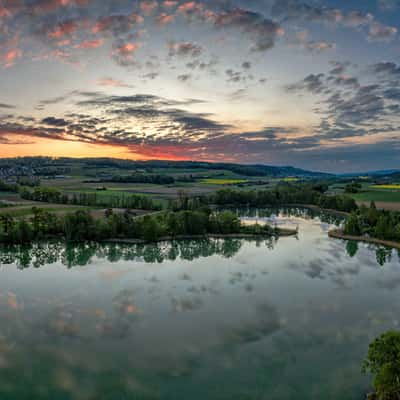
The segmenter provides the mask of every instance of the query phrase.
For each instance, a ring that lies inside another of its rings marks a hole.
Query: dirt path
[[[374,203],[378,209],[381,209],[391,211],[400,211],[400,202],[378,202],[380,201]],[[358,206],[364,205],[367,207],[371,206],[370,205],[370,201],[358,201],[356,202]]]

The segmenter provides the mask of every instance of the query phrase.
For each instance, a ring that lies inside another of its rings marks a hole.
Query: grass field
[[[358,193],[350,195],[357,201],[368,201],[391,202],[400,202],[400,191],[377,190],[368,190]]]
[[[392,190],[399,190],[400,192],[400,184],[383,184],[381,185],[374,185],[370,186],[371,189],[375,189]]]
[[[232,185],[249,182],[247,180],[239,179],[225,179],[211,178],[207,178],[209,179],[204,179],[200,182],[203,183],[213,185]]]
[[[299,178],[293,177],[285,177],[287,178],[283,178],[282,181],[287,182],[298,182],[299,180]]]

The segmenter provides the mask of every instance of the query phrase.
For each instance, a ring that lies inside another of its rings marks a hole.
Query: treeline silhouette
[[[138,183],[155,184],[164,185],[173,184],[177,182],[192,182],[197,181],[193,175],[184,175],[175,177],[171,175],[161,174],[152,174],[136,173],[129,175],[122,175],[114,176],[110,178],[102,178],[98,180],[92,181],[87,181],[90,183],[94,182],[103,183],[109,183],[107,182],[116,183]]]
[[[36,187],[33,189],[23,187],[18,189],[22,199],[50,203],[88,206],[99,207],[124,208],[131,209],[158,210],[162,208],[160,204],[156,202],[149,196],[133,194],[131,195],[107,195],[103,193],[100,195],[95,192],[81,192],[69,194],[63,192],[58,189],[50,187]]]

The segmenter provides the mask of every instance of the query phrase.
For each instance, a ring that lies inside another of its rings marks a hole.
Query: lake
[[[285,237],[278,240],[195,240],[146,245],[88,244],[76,246],[48,242],[26,247],[0,248],[0,399],[42,399],[123,400],[127,399],[270,400],[343,400],[364,399],[371,379],[361,373],[361,365],[371,339],[389,329],[398,329],[400,322],[400,264],[398,252],[370,245],[331,239],[326,235],[335,218],[302,210],[289,210],[277,212],[249,210],[241,213],[248,224],[256,220],[299,229],[298,237]]]

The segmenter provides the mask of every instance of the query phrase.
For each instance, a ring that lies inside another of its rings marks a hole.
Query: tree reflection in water
[[[122,261],[137,261],[149,263],[161,263],[166,260],[173,261],[177,259],[181,259],[190,261],[198,258],[219,255],[226,258],[232,257],[241,249],[244,239],[217,239],[205,238],[203,239],[172,241],[153,244],[129,244],[107,243],[94,243],[67,244],[60,242],[43,242],[34,243],[28,246],[17,245],[0,247],[0,265],[15,264],[21,269],[32,267],[37,268],[47,264],[60,262],[69,268],[88,265],[94,257],[107,259],[111,263]],[[273,239],[258,241],[272,250],[275,243]]]

